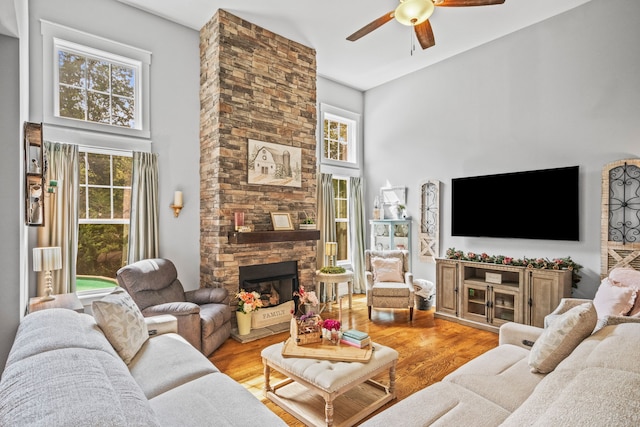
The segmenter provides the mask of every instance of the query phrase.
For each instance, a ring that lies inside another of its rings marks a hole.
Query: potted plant
[[[316,229],[316,225],[315,220],[313,217],[308,215],[305,210],[305,212],[304,213],[305,217],[302,221],[299,227],[302,230],[314,230]]]
[[[251,292],[248,292],[243,289],[235,295],[238,300],[239,300],[236,315],[238,327],[238,335],[247,335],[250,333],[251,327],[252,312],[257,310],[263,306],[259,293],[255,291]]]

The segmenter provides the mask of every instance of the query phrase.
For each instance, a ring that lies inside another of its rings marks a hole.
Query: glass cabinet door
[[[464,284],[464,300],[463,305],[465,313],[465,317],[471,320],[475,320],[481,322],[486,322],[488,318],[487,313],[487,306],[488,288],[485,286],[477,286],[468,284]]]

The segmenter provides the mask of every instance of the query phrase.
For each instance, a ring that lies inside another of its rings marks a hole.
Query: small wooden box
[[[486,272],[485,275],[485,281],[489,283],[497,284],[501,284],[502,282],[502,275],[498,273],[494,273]]]
[[[322,337],[321,320],[320,316],[314,316],[305,321],[301,321],[295,317],[291,319],[290,333],[293,343],[297,345],[302,345],[316,343],[322,341]]]

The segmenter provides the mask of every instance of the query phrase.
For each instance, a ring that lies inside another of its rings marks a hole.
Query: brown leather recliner
[[[142,260],[126,266],[118,270],[116,277],[119,285],[127,291],[138,306],[145,317],[167,314],[177,317],[178,333],[207,357],[230,336],[232,311],[229,305],[229,298],[228,291],[223,288],[202,288],[186,292],[178,278],[177,270],[171,261],[159,258]]]

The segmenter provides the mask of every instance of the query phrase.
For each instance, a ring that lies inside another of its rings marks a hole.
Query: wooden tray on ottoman
[[[321,342],[311,344],[303,346],[296,345],[292,339],[287,339],[284,344],[282,350],[282,355],[286,357],[291,357],[308,358],[333,361],[356,362],[368,362],[371,358],[373,350],[370,345],[362,349],[356,347],[325,344]]]

